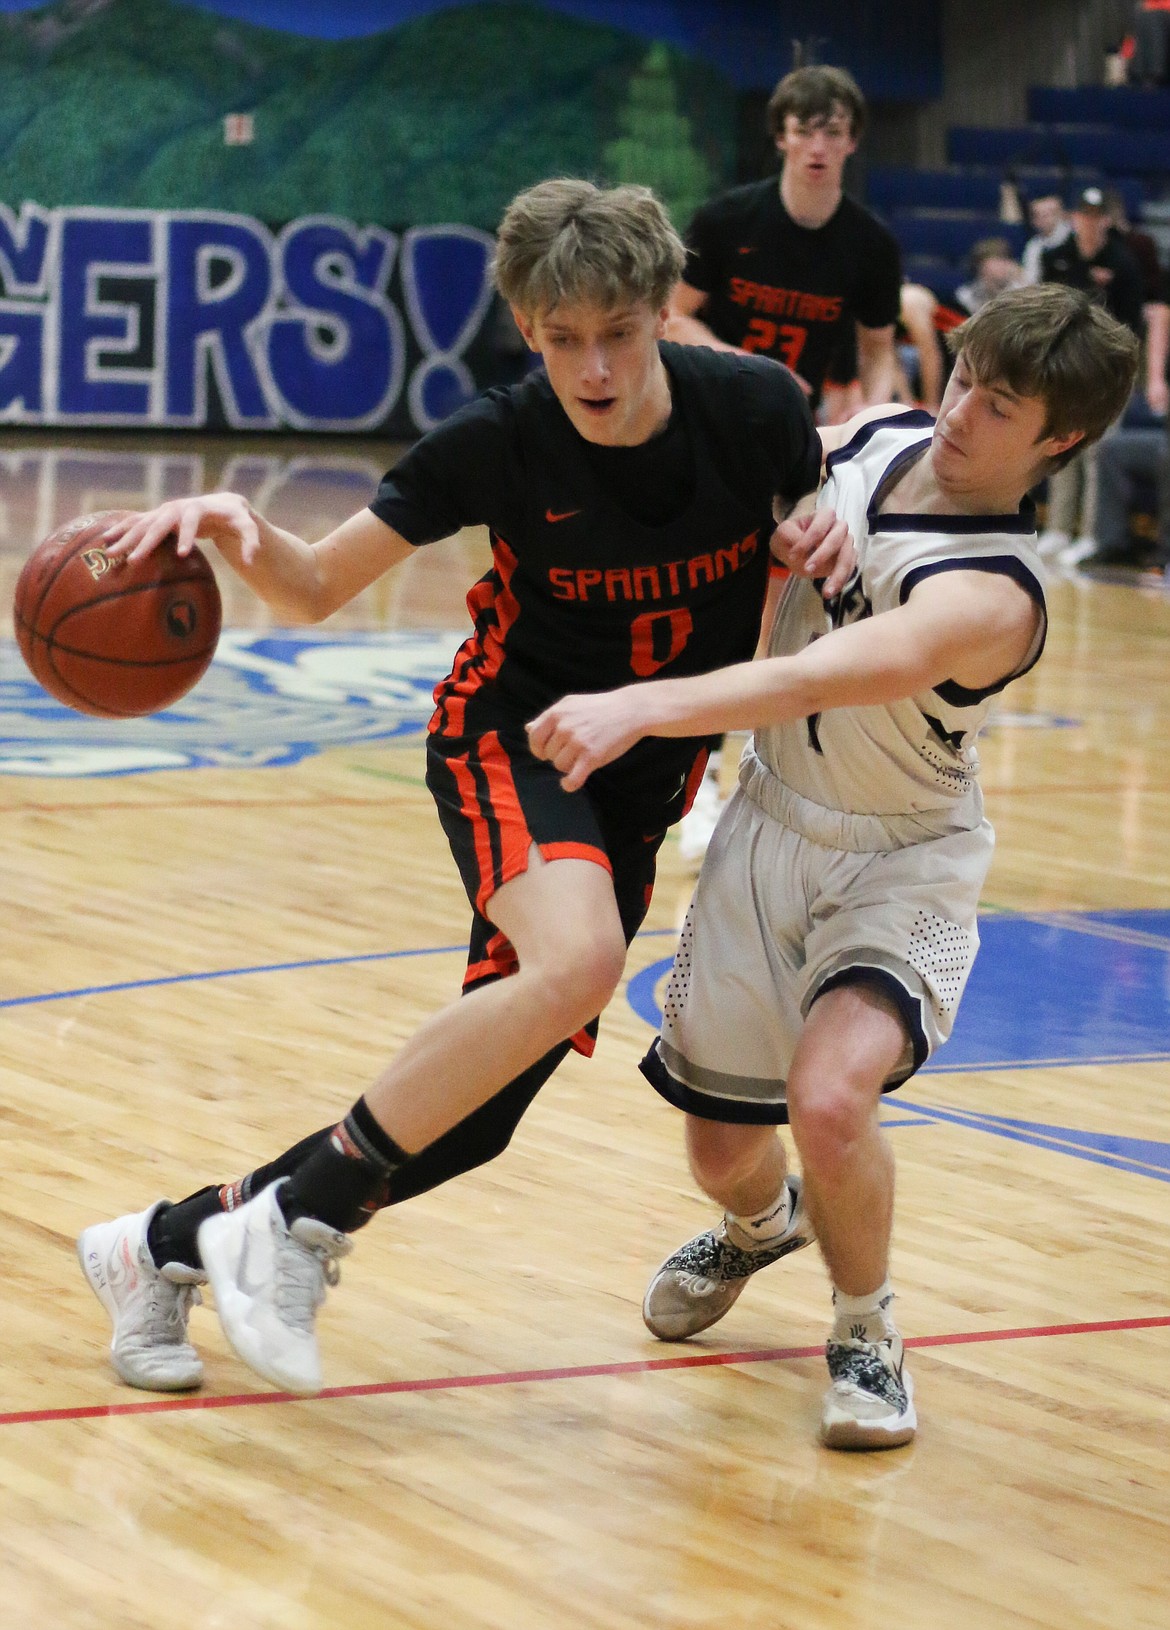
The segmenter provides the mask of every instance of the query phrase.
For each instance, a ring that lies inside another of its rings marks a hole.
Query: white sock
[[[789,1228],[791,1217],[791,1191],[785,1181],[778,1198],[762,1210],[750,1215],[727,1214],[730,1221],[756,1244],[762,1246],[770,1244],[781,1237]]]
[[[838,1339],[878,1340],[894,1331],[892,1308],[894,1294],[888,1277],[875,1291],[859,1296],[849,1296],[833,1286],[834,1325],[833,1336]]]

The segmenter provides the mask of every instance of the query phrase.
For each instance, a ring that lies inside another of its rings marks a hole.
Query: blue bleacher
[[[970,211],[922,211],[896,210],[886,217],[905,254],[934,256],[954,263],[965,261],[976,241],[992,237],[1006,239],[1013,255],[1018,256],[1031,233],[1027,225],[1002,223],[996,215]]]
[[[1078,88],[1030,87],[1027,93],[1027,116],[1030,123],[1056,125],[1096,125],[1122,129],[1146,131],[1170,129],[1170,91],[1121,87],[1087,86]]]
[[[1018,256],[1031,232],[1027,226],[999,220],[1002,183],[1012,181],[1024,201],[1043,192],[1056,192],[1068,200],[1090,184],[1119,191],[1131,219],[1140,221],[1144,206],[1170,190],[1170,92],[1093,86],[1076,89],[1033,87],[1027,93],[1028,124],[1009,128],[951,127],[946,136],[946,169],[918,170],[903,166],[871,166],[867,177],[866,200],[888,223],[902,244],[905,276],[931,288],[945,301],[951,301],[955,287],[969,276],[969,249],[982,237],[1004,237]]]
[[[960,268],[948,261],[936,256],[924,256],[904,253],[902,262],[903,276],[907,281],[920,284],[931,290],[944,304],[955,305],[955,290],[968,279],[968,268]]]
[[[947,133],[947,158],[953,164],[1009,167],[1026,164],[1060,167],[1085,166],[1099,168],[1108,174],[1137,175],[1160,175],[1170,171],[1170,129],[1140,131],[1091,126],[1029,124],[1025,126],[1001,128],[953,127]]]
[[[999,210],[1001,177],[990,172],[975,175],[964,169],[941,171],[918,170],[908,166],[870,166],[866,178],[866,194],[869,205],[884,215],[908,208],[981,210],[992,214]]]

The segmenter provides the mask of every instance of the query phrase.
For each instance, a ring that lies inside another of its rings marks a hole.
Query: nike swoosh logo
[[[241,1248],[234,1276],[236,1283],[243,1294],[251,1300],[255,1301],[262,1296],[266,1288],[266,1282],[262,1279],[255,1280],[250,1278],[248,1273],[249,1261],[250,1233],[245,1231],[241,1244]]]
[[[548,523],[556,523],[572,517],[581,513],[580,509],[575,509],[570,511],[557,513],[550,508],[546,508],[546,513],[545,518]]]

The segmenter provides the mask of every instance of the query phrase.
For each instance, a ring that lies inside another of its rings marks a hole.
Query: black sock
[[[317,1147],[326,1142],[334,1132],[334,1122],[303,1139],[268,1164],[258,1167],[242,1179],[236,1187],[239,1192],[234,1204],[242,1204],[253,1198],[274,1182],[283,1177],[291,1176]]]
[[[197,1245],[198,1227],[209,1217],[243,1204],[279,1178],[291,1175],[317,1146],[328,1139],[334,1129],[332,1124],[301,1140],[272,1162],[257,1168],[236,1183],[204,1187],[177,1203],[162,1205],[152,1219],[147,1232],[147,1246],[156,1267],[161,1268],[175,1261],[199,1271],[202,1267]]]
[[[406,1152],[380,1127],[362,1097],[345,1117],[316,1147],[278,1192],[278,1202],[287,1223],[308,1215],[344,1232],[354,1232],[369,1222],[374,1212],[386,1204],[391,1174],[409,1158]]]
[[[221,1188],[209,1185],[176,1204],[165,1204],[157,1210],[148,1227],[146,1243],[156,1267],[162,1269],[169,1263],[178,1263],[202,1272],[202,1263],[198,1253],[196,1237],[200,1223],[224,1209],[221,1199]]]

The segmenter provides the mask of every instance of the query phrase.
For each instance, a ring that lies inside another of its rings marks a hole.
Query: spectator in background
[[[1022,286],[1028,281],[1020,264],[1012,257],[1010,244],[1006,238],[991,237],[977,241],[970,252],[971,279],[955,289],[955,299],[967,314],[974,315],[991,299],[999,294]]]
[[[1073,229],[1059,193],[1045,193],[1037,196],[1030,201],[1028,208],[1029,221],[1033,228],[1033,235],[1024,246],[1020,262],[1027,282],[1041,281],[1040,259],[1043,252],[1066,241]]]
[[[1153,510],[1157,517],[1157,538],[1152,569],[1165,578],[1170,560],[1170,460],[1166,429],[1145,411],[1140,394],[1135,393],[1134,400],[1114,434],[1102,446],[1097,464],[1096,552],[1082,564],[1094,567],[1144,567],[1151,551],[1135,537],[1134,516]]]
[[[1041,252],[1041,280],[1058,282],[1087,292],[1141,339],[1144,334],[1145,287],[1139,262],[1113,229],[1104,192],[1095,186],[1080,191],[1070,209],[1072,231],[1066,240]],[[1078,456],[1049,477],[1047,522],[1039,540],[1040,554],[1057,559],[1061,565],[1073,567],[1095,555],[1096,476],[1098,449]]]
[[[901,291],[898,330],[899,377],[894,399],[936,414],[940,408],[946,370],[940,320],[942,308],[938,297],[925,285],[904,281]]]
[[[831,66],[803,66],[778,82],[768,104],[768,125],[783,165],[780,173],[717,195],[698,209],[686,233],[687,263],[672,300],[666,339],[771,356],[793,371],[816,412],[830,374],[835,388],[827,412],[848,415],[861,406],[891,401],[898,375],[894,339],[901,287],[901,256],[896,238],[875,216],[843,192],[844,168],[860,141],[867,114],[863,93],[849,73]],[[716,748],[680,833],[680,854],[690,863],[701,860],[721,809],[720,753]]]
[[[1125,244],[1138,264],[1142,275],[1144,297],[1147,302],[1163,299],[1163,276],[1157,244],[1151,235],[1131,222],[1124,196],[1118,189],[1108,187],[1101,190],[1109,223],[1110,235]]]
[[[1093,532],[1096,548],[1078,564],[1091,569],[1102,567],[1143,568],[1150,560],[1150,548],[1135,534],[1134,517],[1152,510],[1158,521],[1152,569],[1164,580],[1170,563],[1170,446],[1164,421],[1170,401],[1166,369],[1170,347],[1170,286],[1153,237],[1130,223],[1123,197],[1116,189],[1104,189],[1112,237],[1125,244],[1139,264],[1143,280],[1145,339],[1145,391],[1137,391],[1116,430],[1101,441],[1096,454],[1096,508]]]
[[[1126,246],[1139,264],[1143,282],[1143,319],[1145,327],[1145,405],[1149,413],[1159,418],[1164,417],[1170,404],[1170,391],[1167,380],[1167,361],[1170,354],[1170,281],[1162,267],[1156,242],[1150,234],[1130,222],[1123,196],[1115,189],[1104,189],[1104,197],[1109,215],[1111,235]]]

